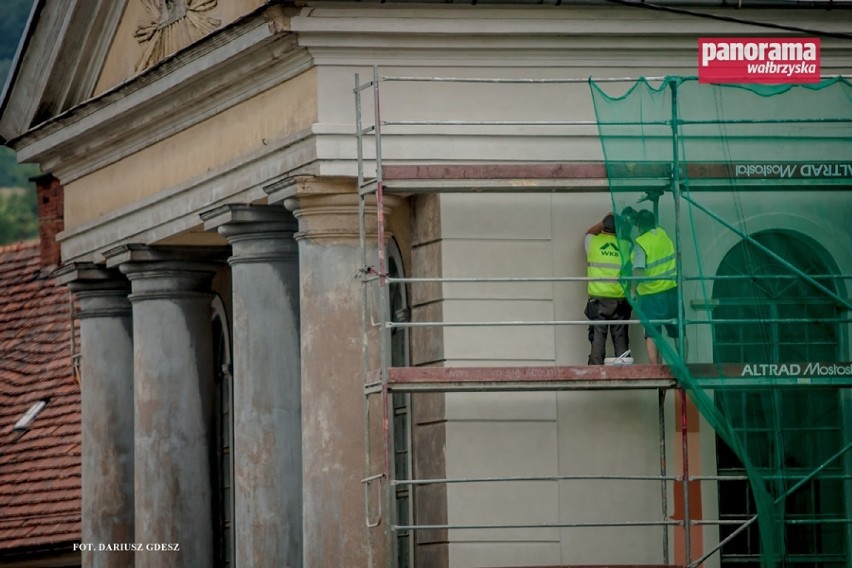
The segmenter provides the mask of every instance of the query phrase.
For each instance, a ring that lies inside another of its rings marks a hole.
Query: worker
[[[590,321],[618,321],[630,319],[632,309],[625,293],[625,288],[619,281],[623,265],[629,257],[629,242],[616,238],[616,227],[614,216],[608,213],[601,221],[588,229],[585,234],[584,243],[587,259],[587,276],[594,279],[588,281],[588,300],[584,313]],[[591,351],[587,363],[591,365],[600,365],[604,363],[608,333],[611,334],[615,358],[629,353],[628,329],[626,324],[606,325],[589,325],[588,337],[591,344]]]
[[[640,210],[635,215],[636,223],[639,235],[635,239],[632,254],[632,263],[635,277],[654,277],[647,280],[634,280],[635,296],[641,311],[648,320],[670,320],[678,318],[679,312],[677,286],[677,275],[675,245],[664,229],[657,224],[654,214],[648,210]],[[672,323],[649,323],[644,327],[649,364],[660,364],[658,349],[649,335],[649,329],[654,329],[659,333],[664,325],[669,336],[675,338],[675,344],[677,349],[678,326]]]

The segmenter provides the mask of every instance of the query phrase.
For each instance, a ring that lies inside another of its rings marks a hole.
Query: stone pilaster
[[[217,265],[201,261],[212,251],[123,246],[105,253],[108,266],[118,266],[131,282],[132,294],[134,352],[135,502],[135,542],[145,544],[172,543],[181,546],[178,552],[144,550],[136,551],[135,568],[190,568],[214,565],[214,530],[212,516],[213,490],[211,484],[214,456],[213,375],[210,283]]]
[[[232,246],[231,267],[233,310],[234,396],[235,560],[237,567],[302,567],[302,475],[301,384],[299,329],[299,273],[297,244],[293,237],[296,230],[295,218],[282,207],[229,205],[204,214],[205,228],[218,230]]]
[[[299,232],[296,236],[299,246],[301,315],[301,331],[304,547],[304,566],[326,568],[367,566],[370,553],[377,567],[384,564],[384,525],[371,531],[372,546],[368,545],[363,484],[365,462],[364,377],[362,371],[362,291],[358,273],[361,263],[358,198],[352,180],[325,180],[314,178],[297,178],[290,187],[270,191],[270,203],[283,201],[299,221]],[[372,245],[369,257],[375,259],[375,216],[373,212],[369,232]],[[381,447],[381,438],[374,437],[374,447]],[[369,339],[375,347],[376,333],[372,331]],[[386,201],[389,206],[397,200],[393,198]]]
[[[133,420],[133,353],[131,307],[128,298],[130,283],[120,274],[87,263],[68,265],[56,272],[58,283],[67,284],[76,297],[80,308],[77,315],[80,325],[80,366],[82,401],[82,508],[81,543],[134,543],[134,443]],[[133,551],[96,551],[83,550],[81,565],[85,568],[125,568],[133,565]]]

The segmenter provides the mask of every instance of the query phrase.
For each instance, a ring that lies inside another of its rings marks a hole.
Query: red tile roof
[[[0,557],[24,549],[62,548],[63,544],[80,541],[81,477],[80,389],[73,373],[70,343],[71,319],[70,297],[67,288],[57,286],[51,276],[42,273],[39,246],[36,241],[0,247]],[[32,405],[41,400],[49,401],[25,431],[15,431],[13,427]]]

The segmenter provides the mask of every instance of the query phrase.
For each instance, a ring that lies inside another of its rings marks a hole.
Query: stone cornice
[[[299,37],[299,43],[309,49],[317,65],[410,65],[442,67],[452,66],[584,68],[618,60],[618,67],[647,69],[649,56],[656,62],[651,66],[696,68],[696,38],[717,35],[789,35],[793,33],[756,26],[612,5],[595,7],[571,5],[567,2],[560,6],[536,5],[389,4],[323,5],[304,9],[291,19],[291,28]],[[837,12],[823,8],[781,9],[745,9],[739,10],[702,8],[702,12],[842,33],[847,32],[845,19],[837,17]],[[823,69],[847,69],[852,49],[847,41],[825,38],[822,43]]]
[[[199,214],[227,202],[249,203],[265,198],[263,186],[269,183],[268,171],[310,170],[316,158],[315,143],[308,129],[271,142],[256,154],[245,156],[237,163],[223,164],[221,168],[208,172],[203,179],[194,179],[122,208],[90,222],[61,232],[57,237],[61,240],[63,260],[86,260],[98,262],[102,260],[101,253],[105,248],[119,242],[155,242],[199,225]]]
[[[387,45],[395,36],[400,42],[417,41],[456,36],[470,41],[491,36],[505,40],[511,37],[614,37],[629,42],[638,37],[649,36],[658,41],[668,38],[705,36],[714,34],[771,35],[789,35],[793,33],[741,23],[611,5],[599,6],[578,6],[567,2],[560,6],[526,5],[399,4],[317,5],[303,10],[291,19],[291,29],[298,34],[303,45],[332,41],[334,37],[346,36],[365,45],[370,43]],[[721,8],[701,8],[702,13],[733,16],[743,21],[768,22],[841,33],[848,32],[845,18],[838,18],[838,12],[825,8],[727,9]]]
[[[102,95],[77,106],[32,129],[10,143],[18,152],[19,160],[40,163],[43,170],[50,170],[66,183],[107,165],[202,121],[265,90],[307,70],[311,65],[310,55],[297,45],[295,38],[285,27],[264,13],[258,13],[222,30],[207,40],[195,44]]]
[[[68,285],[74,283],[81,283],[95,285],[103,285],[107,287],[113,287],[112,282],[118,281],[126,284],[126,280],[121,274],[114,270],[108,269],[103,266],[88,262],[74,262],[66,264],[54,271],[53,276],[58,285]]]
[[[268,224],[279,225],[283,227],[290,226],[290,230],[295,231],[296,226],[292,214],[282,207],[259,205],[227,204],[201,214],[200,216],[204,223],[204,230],[216,230],[226,225],[237,227],[242,226],[260,226]]]
[[[188,271],[197,270],[205,271],[227,258],[227,249],[223,247],[160,246],[151,246],[135,243],[118,246],[104,252],[107,268],[122,267],[127,264],[149,264],[167,266],[175,265],[184,267],[183,269]],[[123,267],[122,272],[128,273]]]

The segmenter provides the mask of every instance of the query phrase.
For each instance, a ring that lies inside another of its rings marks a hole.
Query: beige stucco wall
[[[447,477],[606,475],[654,476],[659,472],[658,408],[656,391],[621,390],[514,393],[451,393],[445,398],[446,441],[445,456]],[[582,234],[611,207],[608,192],[595,193],[513,194],[442,194],[441,199],[440,267],[446,277],[509,276],[556,277],[585,275]],[[661,520],[659,482],[618,480],[450,484],[446,490],[449,524],[529,524]],[[450,530],[449,566],[462,567],[511,563],[661,563],[662,533],[661,527],[625,527],[510,530]],[[554,327],[467,328],[454,326],[443,329],[444,365],[584,365],[589,349],[585,324]],[[542,320],[584,320],[585,282],[537,283],[444,284],[439,317],[447,321]],[[762,194],[742,194],[735,203],[725,194],[704,197],[707,205],[727,218],[736,218],[738,206],[755,213],[748,218],[749,231],[788,230],[814,236],[845,274],[852,264],[843,218],[848,209],[840,192],[789,193],[782,206]],[[685,250],[685,273],[696,274],[695,253],[702,259],[705,274],[714,274],[725,253],[741,239],[706,216],[695,216],[695,233],[703,235],[701,251]],[[699,432],[690,433],[690,469],[693,474],[715,474],[714,430],[702,420]],[[669,475],[679,471],[681,442],[671,391],[666,398],[667,455]],[[689,329],[689,348],[692,361],[712,361],[712,338],[706,325]],[[713,519],[717,514],[715,486],[706,483],[702,495],[703,518]],[[647,361],[641,326],[632,325],[630,345],[639,364]],[[684,287],[688,320],[701,316],[690,300],[704,296],[694,283]],[[714,527],[708,526],[694,550],[709,548],[719,537]],[[670,222],[674,214],[668,201],[661,208],[661,218]],[[667,508],[673,513],[674,494],[670,484]],[[706,566],[719,566],[715,557]]]
[[[447,477],[593,475],[653,475],[659,472],[657,393],[653,391],[565,392],[447,394],[445,404]],[[517,194],[482,195],[446,194],[441,196],[441,264],[444,277],[560,277],[585,275],[585,257],[582,243],[585,230],[611,207],[608,193]],[[446,490],[450,524],[530,524],[660,520],[659,483],[624,481],[522,481],[497,483],[451,484]],[[466,530],[450,531],[449,566],[501,565],[505,562],[555,564],[566,562],[662,562],[661,528],[626,528]],[[444,328],[446,366],[494,365],[584,365],[589,351],[585,325],[565,326]],[[585,282],[445,284],[441,304],[444,321],[527,321],[584,320]],[[641,327],[631,326],[631,344],[639,361],[645,358]]]
[[[315,71],[308,71],[213,117],[91,174],[65,185],[65,227],[67,231],[81,224],[94,220],[103,215],[190,180],[208,171],[240,160],[254,150],[261,148],[270,141],[307,128],[316,120]]]
[[[146,48],[147,44],[138,42],[134,35],[140,23],[147,19],[147,13],[142,0],[128,0],[125,12],[117,31],[95,90],[95,96],[119,84],[137,73],[136,67]],[[203,14],[221,21],[220,27],[224,27],[238,18],[265,4],[265,0],[220,0],[216,7]]]

